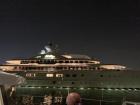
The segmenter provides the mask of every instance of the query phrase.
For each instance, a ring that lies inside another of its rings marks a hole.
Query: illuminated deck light
[[[87,88],[89,90],[92,88]]]
[[[137,89],[134,89],[134,91],[137,91]]]
[[[67,87],[66,89],[69,90],[71,88]]]
[[[103,90],[105,90],[105,88],[100,89]]]
[[[110,90],[109,91],[113,89],[109,88],[106,90]]]
[[[81,86],[80,90],[84,90],[83,86],[82,88]]]
[[[116,88],[115,90],[117,91],[120,90]]]
[[[130,91],[133,89],[128,89]]]
[[[61,89],[63,89],[63,87],[58,88]]]
[[[122,88],[121,90],[124,91],[126,89]]]
[[[73,88],[76,89],[78,88]]]
[[[45,59],[55,59],[55,56],[53,55],[45,55]]]

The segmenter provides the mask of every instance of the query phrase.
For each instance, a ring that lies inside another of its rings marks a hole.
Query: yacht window
[[[17,69],[16,65],[14,68],[15,69]]]
[[[42,64],[42,60],[41,60],[37,63]]]
[[[41,62],[38,60],[35,62],[39,64]]]
[[[78,61],[75,61],[75,63],[78,63]]]
[[[57,67],[57,69],[62,70],[64,68],[61,67]]]
[[[69,63],[69,61],[65,61],[65,63]]]
[[[63,77],[63,74],[56,74],[56,77]]]
[[[47,59],[46,64],[54,64],[56,62],[53,60],[48,60]]]
[[[52,60],[51,59],[50,64],[55,64],[55,62],[56,61]]]
[[[63,61],[59,61],[59,63],[63,63]]]
[[[67,67],[64,67],[64,70],[67,70]]]
[[[31,61],[31,63],[36,63],[33,61]]]
[[[66,74],[66,77],[70,77],[70,75],[68,74]]]
[[[26,77],[36,77],[36,74],[34,73],[26,73]]]
[[[45,59],[55,59],[55,56],[53,55],[45,55]]]
[[[21,61],[21,64],[26,64],[26,62],[25,61]]]
[[[46,77],[53,77],[55,75],[51,74],[46,74]]]
[[[83,61],[80,61],[80,63],[83,63]]]
[[[73,61],[70,61],[70,63],[73,63]]]
[[[74,74],[73,73],[72,77],[76,77],[78,75]]]
[[[78,70],[81,70],[81,67],[79,67]]]
[[[85,63],[88,63],[88,61],[85,61]]]

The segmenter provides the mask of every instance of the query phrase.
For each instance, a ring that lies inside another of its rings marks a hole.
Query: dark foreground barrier
[[[5,87],[0,85],[0,105],[8,105],[7,99],[6,92],[4,88]]]

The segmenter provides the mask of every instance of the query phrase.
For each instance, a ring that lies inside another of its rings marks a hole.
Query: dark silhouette
[[[67,105],[81,105],[81,99],[79,94],[77,93],[72,93],[68,94],[68,95],[66,99],[66,101]]]

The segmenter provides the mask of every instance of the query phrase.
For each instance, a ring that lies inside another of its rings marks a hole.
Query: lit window
[[[81,67],[79,67],[78,70],[81,70]]]
[[[41,56],[36,56],[36,58],[41,58]]]
[[[53,74],[46,74],[46,77],[53,77]]]
[[[36,74],[34,73],[26,73],[26,77],[36,77]]]
[[[56,74],[56,77],[63,77],[63,74]]]
[[[70,59],[73,57],[69,55],[61,55],[64,57]]]
[[[55,56],[53,55],[45,55],[45,59],[55,59]]]

